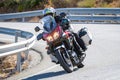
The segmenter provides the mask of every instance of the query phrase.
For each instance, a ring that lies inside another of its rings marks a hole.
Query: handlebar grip
[[[43,38],[43,34],[41,33],[37,36],[37,40],[39,40]]]
[[[37,25],[34,30],[37,32],[41,30],[40,29]]]

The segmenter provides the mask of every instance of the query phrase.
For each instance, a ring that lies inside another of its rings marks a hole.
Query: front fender
[[[66,46],[62,45],[55,48],[55,55],[58,60],[60,64],[66,72],[71,73],[73,70],[73,66],[72,62],[68,63],[68,58],[70,62],[70,57],[64,57],[66,56],[63,54],[67,54],[65,50],[65,52],[66,53],[63,52],[64,50],[61,50],[61,48],[66,48],[64,47]],[[61,51],[62,51],[62,52],[61,53]]]
[[[65,45],[63,43],[62,45],[55,48],[54,51],[59,50],[57,49],[65,48]]]

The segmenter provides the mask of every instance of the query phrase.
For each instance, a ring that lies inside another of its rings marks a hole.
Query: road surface
[[[45,42],[41,41],[37,41],[33,48],[34,48],[42,52],[43,56],[43,61],[38,65],[30,69],[26,70],[22,72],[18,75],[16,75],[8,79],[9,80],[22,80],[20,79],[27,80],[120,80],[120,42],[120,24],[73,24],[73,26],[76,33],[80,28],[85,27],[86,27],[89,29],[93,36],[93,41],[92,45],[89,46],[87,51],[86,52],[87,55],[85,60],[84,61],[85,67],[80,69],[75,69],[75,71],[69,74],[64,71],[59,65],[55,65],[53,62],[52,64],[48,55],[46,55],[45,45],[46,46]],[[37,35],[39,33],[35,33],[34,30],[33,30],[36,25],[40,25],[37,23],[0,23],[1,27],[3,26],[8,27],[15,28],[23,30],[32,32]]]

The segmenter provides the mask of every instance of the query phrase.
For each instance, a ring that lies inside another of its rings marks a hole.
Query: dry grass
[[[11,55],[6,57],[0,58],[0,79],[3,79],[7,77],[12,76],[10,75],[14,73],[15,75],[17,73],[16,70],[17,56],[18,55]],[[25,53],[21,53],[22,65],[22,70],[27,69],[29,64],[30,59],[31,61],[31,56],[29,56],[27,60],[25,60],[26,56],[25,57]]]

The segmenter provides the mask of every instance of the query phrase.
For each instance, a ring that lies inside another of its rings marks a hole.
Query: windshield
[[[43,28],[45,33],[49,33],[53,31],[56,27],[56,23],[54,18],[51,16],[45,16],[47,17],[43,17],[41,20],[43,25]]]

